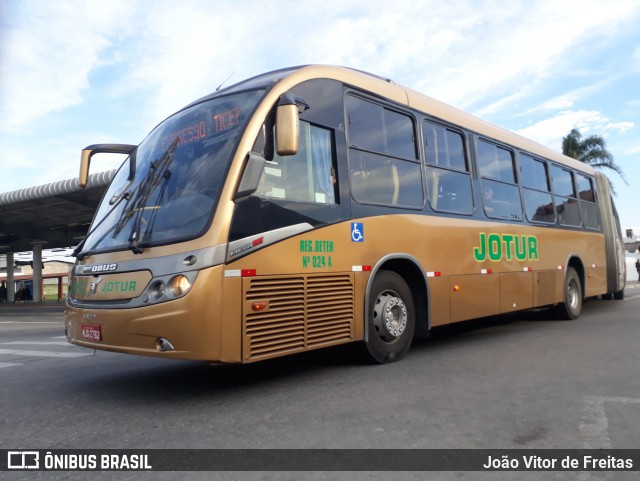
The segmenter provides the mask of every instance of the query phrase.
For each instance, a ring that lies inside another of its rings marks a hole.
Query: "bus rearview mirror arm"
[[[81,161],[79,177],[79,184],[81,188],[86,188],[88,181],[90,162],[93,155],[100,153],[113,153],[129,155],[138,147],[136,145],[124,144],[94,144],[83,148],[81,156]],[[130,159],[130,172],[129,179],[133,178],[135,174],[135,164]]]

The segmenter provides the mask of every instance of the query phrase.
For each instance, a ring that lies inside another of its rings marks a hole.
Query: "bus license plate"
[[[88,340],[93,341],[102,341],[101,330],[101,325],[93,325],[85,324],[81,326],[81,332],[83,337]]]

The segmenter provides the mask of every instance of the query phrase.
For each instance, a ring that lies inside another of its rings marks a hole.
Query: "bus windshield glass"
[[[195,105],[172,116],[155,128],[122,165],[102,200],[82,249],[84,253],[98,251],[130,249],[139,253],[142,246],[156,245],[188,240],[202,234],[209,225],[232,157],[244,126],[264,92],[256,90],[212,99]],[[130,179],[130,162],[135,162],[135,175]]]

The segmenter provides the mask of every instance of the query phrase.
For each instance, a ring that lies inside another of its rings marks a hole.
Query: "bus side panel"
[[[221,342],[220,361],[228,363],[242,362],[242,337],[241,333],[242,313],[240,300],[242,295],[242,279],[238,277],[225,277],[222,282],[222,306],[220,314],[220,336]]]
[[[450,298],[452,291],[450,286],[447,282],[445,278],[438,277],[428,278],[429,292],[429,299],[426,300],[429,304],[431,327],[447,324],[451,322],[451,311]],[[418,320],[420,322],[427,320]]]
[[[556,303],[558,299],[557,291],[558,291],[557,285],[562,285],[562,279],[559,279],[559,269],[553,270],[533,272],[533,306],[541,306],[550,305]]]
[[[452,216],[413,214],[362,217],[305,232],[267,246],[263,246],[228,264],[229,269],[255,271],[257,278],[265,278],[265,292],[280,292],[283,287],[271,282],[278,276],[287,276],[304,291],[307,280],[315,276],[324,276],[340,284],[342,276],[352,276],[353,305],[343,307],[355,318],[351,340],[363,340],[366,315],[365,290],[371,269],[385,257],[396,258],[406,255],[414,259],[427,278],[429,296],[427,300],[431,327],[444,324],[562,302],[567,261],[572,255],[583,264],[587,293],[602,293],[606,290],[603,235],[597,232],[581,232],[578,236],[575,230],[486,221]],[[263,300],[256,290],[243,284],[243,296],[252,290],[252,298],[243,297],[244,308],[243,319],[247,317],[252,302]],[[249,351],[259,355],[258,349],[247,351],[250,335],[243,335],[244,362]],[[354,224],[362,231],[362,238],[356,241],[351,235]],[[302,337],[291,347],[294,351],[306,349]],[[292,311],[293,323],[304,323],[304,316]],[[380,266],[384,269],[398,267],[398,262]],[[257,332],[258,324],[254,323],[247,330]],[[285,288],[287,296],[292,294],[294,286]],[[273,332],[284,339],[284,331]],[[283,346],[282,352],[289,352],[289,347]],[[428,319],[416,319],[421,324]]]
[[[606,293],[607,289],[607,278],[606,265],[603,263],[598,264],[593,263],[584,266],[585,270],[585,288],[584,297],[591,297],[600,295]]]
[[[481,317],[496,315],[499,311],[499,275],[476,274],[474,275],[458,275],[450,276],[449,283],[452,294],[450,299],[451,311],[451,322],[461,321]]]
[[[243,338],[242,349],[244,362],[250,362],[354,341],[354,273],[350,272],[298,274],[280,276],[264,276],[246,277],[242,279],[243,318],[242,327]]]
[[[499,275],[500,279],[500,312],[504,313],[533,307],[533,272],[514,272],[512,273],[502,273]]]
[[[354,340],[361,340],[365,339],[365,325],[364,320],[366,317],[365,306],[364,302],[357,302],[358,299],[365,299],[366,289],[370,276],[369,272],[361,272],[354,275]]]

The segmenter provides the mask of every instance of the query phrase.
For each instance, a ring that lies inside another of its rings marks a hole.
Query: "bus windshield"
[[[131,249],[138,254],[143,246],[165,244],[194,238],[203,233],[210,223],[234,151],[244,126],[264,92],[257,90],[212,99],[195,105],[177,113],[156,127],[121,166],[103,199],[84,243],[82,256],[91,251],[107,251]],[[135,164],[135,175],[130,179],[130,161]]]

